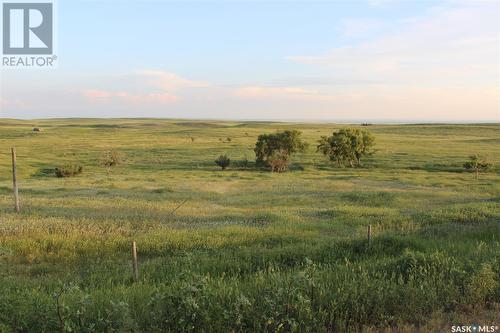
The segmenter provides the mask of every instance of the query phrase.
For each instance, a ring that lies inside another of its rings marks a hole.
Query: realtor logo
[[[55,19],[54,14],[54,5],[53,0],[30,0],[33,2],[22,2],[15,0],[9,0],[2,4],[2,43],[3,49],[2,68],[51,68],[55,67],[57,56],[53,54],[55,49],[54,26]]]
[[[39,55],[52,54],[53,50],[53,3],[3,3],[3,54],[30,55],[37,54]]]

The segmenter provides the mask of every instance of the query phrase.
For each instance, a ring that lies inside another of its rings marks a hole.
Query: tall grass
[[[497,168],[475,180],[472,174],[462,172],[459,165],[472,153],[490,155],[492,163],[499,165],[498,125],[369,126],[378,141],[378,152],[367,160],[363,168],[339,169],[311,150],[297,156],[289,172],[277,175],[257,168],[251,163],[233,166],[221,173],[213,162],[214,156],[227,153],[235,161],[250,159],[257,134],[293,127],[304,132],[305,139],[311,143],[341,126],[332,125],[141,120],[52,120],[36,122],[45,129],[42,136],[32,133],[33,123],[22,121],[3,121],[0,125],[0,332],[111,332],[330,332],[394,330],[449,330],[452,322],[475,322],[498,317],[500,296],[500,180]],[[16,215],[12,209],[9,146],[17,146],[22,212]],[[70,178],[57,178],[45,171],[60,165],[83,165],[85,172]],[[101,164],[102,153],[113,149],[128,157],[110,172]],[[133,283],[129,253],[132,239],[138,243],[140,280]],[[366,227],[371,224],[375,235],[372,246],[367,248]]]

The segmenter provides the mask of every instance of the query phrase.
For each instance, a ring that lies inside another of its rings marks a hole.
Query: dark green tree
[[[226,170],[229,165],[231,164],[231,160],[228,156],[224,154],[225,155],[221,155],[215,160],[215,164],[217,164],[222,170]]]
[[[223,170],[225,170],[228,166],[229,168],[230,163],[230,159],[225,153],[224,155],[220,155],[215,161],[216,164]]]
[[[270,162],[273,161],[273,164],[281,164],[275,171],[285,171],[291,159],[292,154],[305,151],[306,143],[302,140],[300,131],[294,130],[285,130],[270,134],[265,134],[259,135],[254,151],[256,155],[256,160],[257,164],[271,166]]]

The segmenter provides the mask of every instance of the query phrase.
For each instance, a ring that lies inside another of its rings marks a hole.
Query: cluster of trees
[[[340,167],[344,166],[351,167],[362,166],[362,158],[374,154],[375,138],[369,131],[352,128],[345,128],[333,132],[331,136],[323,136],[318,140],[317,151],[321,153]],[[282,172],[286,171],[290,164],[292,155],[299,152],[304,152],[307,147],[307,143],[302,138],[302,132],[295,130],[284,130],[269,134],[265,134],[259,135],[254,149],[257,165],[269,167],[272,172]],[[472,155],[467,162],[463,164],[464,169],[475,172],[477,179],[480,173],[485,172],[491,168],[491,164],[486,159],[476,155]],[[223,170],[227,169],[231,162],[229,157],[225,154],[218,157],[214,162]],[[249,164],[247,159],[245,165]]]
[[[339,166],[347,166],[352,167],[361,165],[361,159],[365,156],[372,154],[375,142],[374,138],[369,132],[356,129],[349,128],[340,130],[327,137],[325,136],[318,141],[317,151],[321,152],[332,161],[336,161]],[[258,137],[254,150],[257,165],[269,166],[272,172],[284,172],[289,166],[293,154],[304,151],[307,147],[307,143],[302,138],[302,132],[295,130],[286,130],[268,134],[263,134]],[[230,162],[227,155],[222,155],[214,162],[224,170],[228,167]]]

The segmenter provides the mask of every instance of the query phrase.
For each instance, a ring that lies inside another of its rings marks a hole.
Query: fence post
[[[16,161],[16,150],[15,148],[11,148],[12,158],[12,165],[13,185],[13,189],[15,201],[15,209],[18,214],[20,211],[19,197],[18,190],[17,178]]]
[[[368,247],[370,248],[372,244],[372,228],[371,224],[369,225],[368,226],[367,234],[368,240]]]
[[[133,241],[131,247],[132,256],[133,272],[133,278],[135,282],[137,282],[139,277],[138,271],[137,252],[137,248],[136,243],[137,242]]]

